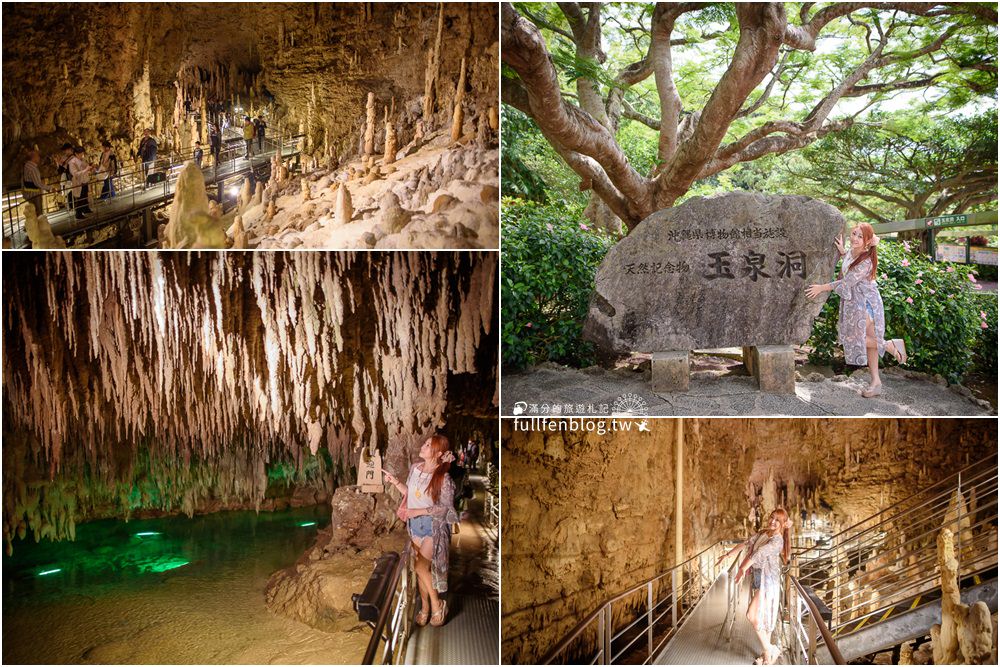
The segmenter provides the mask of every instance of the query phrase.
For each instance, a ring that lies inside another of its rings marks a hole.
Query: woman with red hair
[[[448,439],[437,433],[426,440],[419,451],[420,461],[411,465],[406,485],[384,470],[384,477],[405,496],[398,515],[406,521],[415,554],[415,567],[422,606],[415,619],[418,625],[444,625],[447,613],[447,602],[440,596],[448,590],[448,561],[451,536],[451,525],[460,521],[454,509],[454,483],[448,473],[453,457]]]
[[[841,296],[838,326],[839,339],[844,351],[846,364],[857,366],[868,366],[871,378],[869,386],[860,393],[867,398],[881,395],[882,389],[878,366],[879,360],[886,350],[891,353],[899,364],[905,364],[908,359],[903,339],[885,340],[884,306],[875,279],[878,264],[877,249],[878,239],[869,223],[860,223],[850,232],[850,247],[845,249],[842,236],[838,236],[835,244],[842,257],[840,278],[831,283],[810,285],[806,290],[807,297],[814,298],[830,290]]]
[[[737,585],[741,582],[748,570],[752,570],[751,599],[746,616],[762,645],[763,654],[755,660],[755,664],[774,664],[780,654],[780,649],[770,641],[777,622],[781,592],[781,566],[788,563],[790,552],[790,540],[789,536],[790,522],[787,512],[782,508],[777,508],[770,514],[767,527],[719,558],[720,562],[732,554],[742,550],[746,551],[735,579]]]

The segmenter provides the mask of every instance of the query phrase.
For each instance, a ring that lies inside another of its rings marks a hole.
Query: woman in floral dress
[[[736,577],[738,585],[749,569],[753,569],[755,580],[759,570],[759,586],[752,595],[751,601],[747,611],[747,617],[762,645],[763,653],[754,664],[774,664],[780,653],[779,648],[770,641],[777,622],[781,592],[781,565],[788,562],[790,551],[789,531],[790,523],[787,512],[781,508],[777,508],[770,515],[767,527],[747,542],[757,545],[743,559]]]
[[[448,561],[452,530],[451,525],[460,521],[454,509],[454,483],[447,471],[454,458],[448,439],[442,435],[433,435],[425,441],[420,450],[421,461],[411,465],[406,485],[384,470],[384,477],[405,496],[398,515],[406,521],[415,554],[415,566],[421,603],[420,610],[415,619],[418,625],[443,625],[447,615],[447,601],[441,597],[448,589]]]
[[[837,237],[836,246],[842,257],[840,278],[828,284],[813,284],[806,288],[808,298],[815,298],[825,292],[834,291],[841,297],[838,325],[838,336],[844,351],[846,364],[857,366],[868,366],[871,378],[869,386],[860,393],[867,398],[881,395],[882,387],[879,372],[879,360],[886,350],[893,355],[898,363],[905,364],[907,359],[906,349],[902,339],[884,340],[885,322],[883,303],[875,279],[878,262],[876,245],[878,241],[870,224],[861,223],[850,232],[850,248],[844,249],[842,236]]]

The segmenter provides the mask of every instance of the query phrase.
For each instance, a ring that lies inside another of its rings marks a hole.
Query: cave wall
[[[481,432],[496,410],[495,253],[169,253],[20,253],[3,261],[4,308],[4,534],[8,550],[15,534],[56,539],[72,537],[76,522],[102,515],[124,516],[139,508],[191,510],[200,503],[217,500],[226,506],[261,506],[277,468],[285,469],[283,479],[316,480],[321,488],[351,482],[362,445],[378,449],[395,470],[406,465],[430,432]]]
[[[381,137],[384,107],[394,107],[400,146],[413,134],[414,109],[425,91],[425,72],[437,38],[438,3],[9,3],[3,7],[3,162],[6,185],[19,180],[24,149],[36,144],[47,158],[66,140],[96,148],[100,139],[112,140],[122,160],[136,147],[143,127],[155,127],[162,149],[177,142],[180,149],[191,140],[187,126],[174,133],[179,90],[198,101],[201,94],[255,110],[266,107],[271,114],[270,133],[306,132],[306,153],[354,153],[360,135],[367,92],[375,92]],[[494,3],[443,3],[439,76],[435,79],[432,127],[449,125],[463,56],[467,61],[465,105],[467,123],[472,128],[498,104],[498,13]]]
[[[506,663],[537,663],[554,644],[607,598],[669,568],[673,563],[674,461],[676,420],[648,420],[652,433],[525,432],[513,429],[511,419],[502,424],[502,546],[504,557],[502,592],[503,657]],[[755,515],[783,503],[798,522],[797,509],[818,510],[830,519],[836,531],[997,450],[995,421],[950,419],[685,419],[684,520],[684,558],[723,538],[740,538],[756,527]]]

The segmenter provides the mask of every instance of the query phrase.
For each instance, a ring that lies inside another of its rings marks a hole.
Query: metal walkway
[[[172,200],[176,187],[177,177],[186,160],[176,162],[172,161],[167,169],[167,178],[164,182],[142,188],[140,184],[130,185],[123,188],[111,199],[99,200],[101,182],[92,182],[89,203],[92,213],[83,219],[77,219],[74,212],[66,208],[49,211],[45,214],[54,234],[63,238],[78,236],[137,214],[148,208],[165,205]],[[245,159],[239,154],[243,149],[242,142],[238,145],[228,144],[222,152],[230,157],[221,160],[218,169],[207,167],[203,170],[206,186],[220,184],[266,166],[277,152],[277,142],[272,139],[266,139],[269,149],[257,153],[250,159]],[[21,220],[5,219],[4,232],[15,248],[29,248],[29,241]],[[297,155],[298,151],[293,139],[287,139],[282,148],[282,157],[286,159]]]
[[[730,639],[726,640],[723,626],[727,618],[727,589],[728,576],[724,571],[699,602],[690,616],[660,654],[656,658],[652,664],[751,664],[762,649],[752,627],[745,616],[749,598],[745,580],[740,587]]]
[[[499,623],[498,574],[499,560],[495,533],[484,526],[485,477],[474,475],[468,480],[475,492],[461,521],[459,534],[453,536],[449,568],[448,619],[443,627],[416,627],[408,643],[405,664],[461,664],[466,665],[499,664]]]

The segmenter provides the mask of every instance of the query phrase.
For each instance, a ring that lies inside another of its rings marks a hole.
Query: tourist
[[[37,215],[42,215],[43,211],[42,197],[44,193],[52,191],[52,188],[44,184],[38,166],[40,162],[40,152],[36,149],[30,149],[23,167],[22,178],[22,186],[24,199],[35,209]]]
[[[258,116],[258,117],[255,123],[255,127],[258,144],[259,151],[263,152],[263,144],[265,132],[267,127],[262,117]]]
[[[834,291],[841,296],[838,325],[839,340],[844,350],[846,363],[855,366],[868,366],[870,373],[870,384],[860,394],[868,399],[882,394],[882,389],[878,366],[884,351],[889,351],[899,364],[905,364],[908,358],[903,339],[884,340],[885,327],[883,303],[875,279],[878,264],[877,251],[878,239],[869,223],[860,223],[850,233],[850,247],[845,249],[842,236],[838,236],[835,245],[842,257],[840,278],[828,284],[814,284],[806,288],[808,298],[814,298],[825,292]]]
[[[751,599],[746,616],[762,645],[763,652],[753,664],[774,664],[780,654],[779,648],[770,641],[776,625],[781,595],[781,565],[788,562],[790,554],[790,543],[789,534],[790,522],[787,512],[781,508],[777,508],[770,515],[766,529],[762,530],[720,558],[720,562],[736,552],[745,551],[734,582],[738,585],[745,575],[748,569],[752,570],[751,587]]]
[[[104,200],[115,197],[116,193],[114,181],[118,174],[118,161],[117,157],[113,151],[111,144],[107,139],[102,142],[102,151],[99,162],[98,171],[98,180],[103,179],[103,184],[101,193],[99,199]]]
[[[203,152],[202,146],[200,141],[196,141],[194,150],[193,155],[193,159],[197,167],[200,169],[202,168]]]
[[[145,190],[147,185],[150,171],[155,162],[157,154],[157,143],[151,134],[151,130],[147,129],[143,133],[143,137],[139,144],[138,153],[140,159],[142,163],[142,168],[143,180],[142,189]]]
[[[68,166],[72,179],[72,193],[76,219],[82,219],[93,211],[88,206],[89,185],[94,169],[92,165],[85,159],[85,149],[81,146],[76,146],[73,150],[73,156],[69,161]]]
[[[435,626],[443,625],[447,615],[447,602],[439,596],[447,591],[449,550],[451,538],[451,525],[459,521],[453,507],[455,490],[448,472],[454,457],[447,438],[442,435],[433,435],[424,442],[420,450],[421,461],[411,466],[406,484],[402,483],[387,471],[383,471],[384,477],[404,495],[398,515],[406,521],[415,553],[415,565],[421,602],[420,612],[415,616],[417,624],[423,626],[429,622]]]
[[[64,196],[66,208],[71,209],[73,208],[71,181],[72,177],[69,171],[69,162],[73,156],[73,145],[69,143],[64,143],[61,148],[59,153],[54,156],[53,161],[56,165],[59,178],[60,188],[60,193]]]
[[[243,130],[243,135],[246,147],[246,151],[244,158],[249,159],[253,157],[252,147],[255,134],[255,127],[249,116],[245,116],[245,120]]]
[[[219,128],[216,124],[212,123],[209,127],[210,149],[213,156],[213,165],[217,168],[219,162],[222,142]]]

